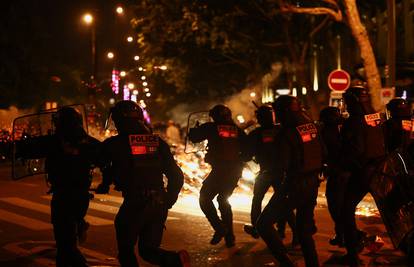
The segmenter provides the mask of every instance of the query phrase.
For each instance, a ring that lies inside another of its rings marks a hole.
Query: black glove
[[[100,184],[99,184],[95,191],[98,194],[108,194],[109,192],[110,187],[109,186],[102,183]]]

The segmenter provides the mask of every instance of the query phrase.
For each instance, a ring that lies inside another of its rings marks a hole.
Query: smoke
[[[231,110],[234,118],[240,122],[241,116],[240,118],[240,114],[246,122],[254,119],[254,113],[256,108],[252,101],[255,101],[259,106],[261,103],[261,101],[256,99],[260,96],[253,88],[246,88],[240,92],[230,97],[225,100],[224,104],[228,106]]]
[[[191,104],[185,103],[178,104],[167,113],[173,121],[183,126],[187,125],[187,118],[190,113],[200,111],[206,111],[213,107],[214,105],[222,103],[226,105],[231,109],[234,119],[240,123],[241,116],[245,123],[255,120],[255,112],[256,108],[253,101],[260,106],[264,102],[272,102],[274,98],[272,85],[277,82],[281,74],[283,67],[282,62],[275,62],[270,67],[269,72],[263,75],[260,81],[255,86],[248,87],[237,93],[224,99],[217,99],[217,101],[212,101],[208,102],[206,101],[192,102]]]
[[[32,111],[28,110],[20,110],[14,106],[10,106],[8,109],[0,109],[0,129],[6,129],[10,131],[11,131],[13,122],[14,119],[18,117],[23,115],[28,114]]]
[[[174,122],[177,123],[182,126],[186,126],[187,124],[188,116],[190,113],[202,111],[208,111],[210,107],[214,105],[214,103],[198,102],[194,102],[190,104],[184,103],[182,103],[177,105],[173,108],[167,113]]]

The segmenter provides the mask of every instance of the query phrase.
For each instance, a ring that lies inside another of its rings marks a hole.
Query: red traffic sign
[[[350,76],[347,72],[343,70],[338,69],[331,72],[328,77],[328,85],[331,90],[338,91],[344,91],[348,89],[350,85],[351,81]]]

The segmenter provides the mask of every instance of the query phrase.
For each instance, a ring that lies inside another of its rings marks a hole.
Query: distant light
[[[250,97],[255,98],[256,97],[256,93],[255,92],[251,92],[250,95]]]
[[[138,68],[139,71],[143,71],[143,68],[141,67]]]
[[[139,94],[138,90],[134,89],[136,90],[133,90],[132,94],[133,92],[133,95],[138,95]]]
[[[127,85],[124,85],[123,92],[123,100],[129,100],[130,98],[130,91]]]
[[[137,55],[135,57],[134,55],[134,60],[137,61],[141,58]]]
[[[290,94],[290,90],[286,88],[282,88],[284,89],[276,89],[277,94],[282,95],[288,95]]]
[[[93,19],[94,19],[92,15],[90,13],[86,13],[83,17],[83,21],[87,24],[91,24],[93,23]]]
[[[167,66],[163,65],[159,67],[161,70],[167,70]]]
[[[114,98],[110,98],[109,100],[109,104],[113,105],[114,103],[115,105],[115,99]]]
[[[406,99],[407,99],[407,92],[408,91],[404,90],[401,98]]]
[[[237,118],[238,122],[242,124],[243,123],[245,123],[245,120],[243,116],[241,115],[237,115],[236,120]]]
[[[147,94],[146,92],[146,97],[150,97],[151,95],[151,93],[149,91]]]
[[[144,87],[148,85],[148,83],[147,82],[143,82],[142,84]]]
[[[141,76],[141,80],[144,80],[142,81],[146,80],[146,76]]]
[[[297,90],[298,89],[294,88],[292,90],[292,96],[296,97],[297,95]]]
[[[108,51],[107,56],[109,59],[113,59],[114,57],[114,53],[110,52],[109,53]]]
[[[142,108],[146,108],[146,105],[145,101],[141,99],[139,102],[140,107]]]
[[[131,95],[131,101],[137,102],[137,95]]]
[[[307,93],[307,88],[306,87],[302,87],[302,95],[306,95]]]
[[[131,43],[132,41],[133,43],[133,37],[132,36],[128,36],[127,39],[127,41]]]
[[[126,72],[125,71],[121,71],[120,74],[121,77],[125,77],[126,76]]]
[[[123,15],[124,11],[123,7],[119,6],[116,8],[116,12],[121,15],[122,13]]]
[[[136,86],[132,83],[128,83],[128,85],[127,85],[130,90],[134,89],[135,87]]]
[[[149,92],[151,90],[148,88],[144,88],[144,92]]]

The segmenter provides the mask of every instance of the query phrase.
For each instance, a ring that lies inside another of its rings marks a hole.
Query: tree
[[[170,62],[174,67],[162,74],[167,82],[180,93],[206,97],[216,97],[231,93],[258,82],[269,70],[274,62],[283,62],[288,78],[289,87],[310,87],[308,61],[316,43],[328,44],[333,41],[332,32],[334,22],[352,23],[351,31],[356,35],[362,25],[355,17],[358,13],[344,7],[346,2],[349,8],[349,1],[323,0],[318,1],[306,0],[291,2],[280,0],[217,1],[165,0],[152,1],[142,0],[136,8],[136,18],[132,21],[138,36],[138,42],[150,66],[159,62]],[[363,48],[363,58],[366,68],[369,87],[374,96],[374,105],[378,106],[380,82],[372,49]],[[362,48],[369,45],[369,38],[363,34],[355,39]],[[327,56],[327,60],[333,63],[334,57]],[[312,93],[308,100],[312,100]],[[296,85],[291,84],[295,80]]]
[[[380,100],[381,79],[376,62],[375,54],[374,54],[367,31],[360,19],[356,0],[345,0],[341,1],[337,0],[327,0],[313,1],[314,5],[316,1],[316,6],[307,6],[303,7],[294,5],[290,3],[285,2],[285,0],[279,0],[279,2],[282,12],[293,13],[302,13],[316,15],[326,15],[339,22],[344,20],[340,4],[343,4],[346,14],[346,20],[357,43],[361,54],[365,71],[367,83],[372,96],[373,107],[378,110],[382,108],[381,98]]]

